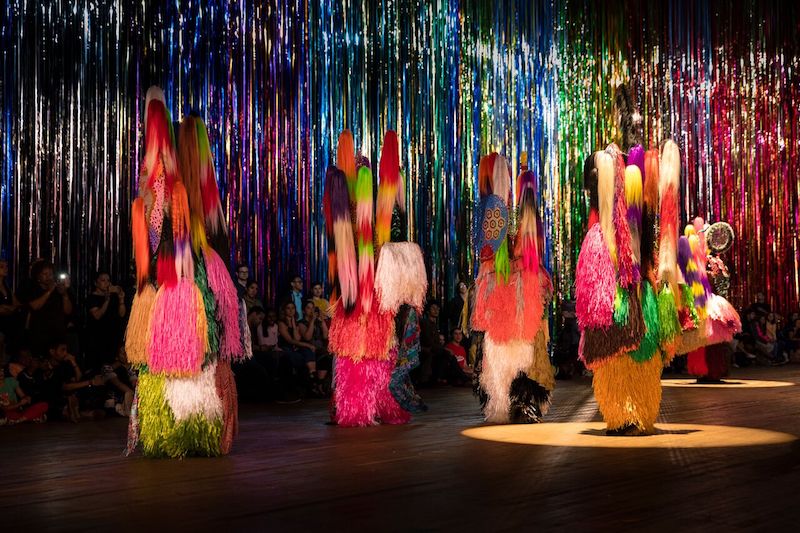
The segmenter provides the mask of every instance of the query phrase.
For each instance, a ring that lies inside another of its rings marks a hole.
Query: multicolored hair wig
[[[337,144],[336,165],[344,174],[348,190],[350,202],[355,204],[355,192],[357,180],[357,168],[353,136],[351,130],[345,129],[340,133]]]
[[[673,295],[678,298],[680,294],[678,287],[677,254],[678,238],[678,191],[680,175],[680,153],[677,144],[668,139],[662,149],[659,173],[660,219],[658,271],[658,278],[661,283],[668,285]]]
[[[539,222],[538,218],[536,180],[532,171],[526,170],[519,177],[517,181],[518,215],[517,233],[514,252],[515,257],[521,258],[524,269],[534,273],[538,273],[540,259],[539,250]]]
[[[348,313],[354,309],[357,300],[358,284],[357,262],[350,211],[350,202],[347,179],[343,171],[334,167],[328,175],[328,180],[330,204],[331,216],[335,246],[338,285],[344,310]]]
[[[399,152],[397,135],[394,131],[388,130],[385,135],[379,163],[379,183],[377,199],[375,226],[375,244],[378,249],[391,238],[391,227],[392,213],[398,194],[398,188],[400,183]]]
[[[484,197],[493,194],[493,175],[495,164],[495,160],[498,155],[496,152],[490,154],[481,158],[479,164],[478,174],[479,184],[479,193],[481,197]]]
[[[358,180],[356,188],[356,226],[358,253],[359,304],[365,313],[369,313],[371,309],[374,284],[374,251],[373,228],[373,178],[371,170],[366,167],[360,167],[358,174]]]
[[[646,151],[644,159],[645,171],[644,175],[642,219],[641,250],[641,271],[643,276],[649,280],[653,288],[657,288],[655,266],[657,243],[656,227],[657,215],[659,211],[659,193],[658,189],[659,173],[659,162],[658,151],[654,149]]]

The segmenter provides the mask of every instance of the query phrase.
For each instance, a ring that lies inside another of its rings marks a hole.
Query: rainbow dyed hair
[[[380,180],[378,190],[375,223],[375,244],[379,248],[391,238],[391,222],[394,205],[397,198],[400,181],[398,140],[395,132],[390,130],[386,132],[379,162],[379,176]]]

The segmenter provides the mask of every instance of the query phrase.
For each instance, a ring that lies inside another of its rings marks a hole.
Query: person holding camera
[[[327,349],[328,339],[328,327],[320,310],[316,305],[314,300],[306,300],[303,307],[303,319],[298,322],[298,327],[302,340],[311,344],[314,346],[316,357],[316,374],[320,382],[324,382],[331,365],[330,356]]]
[[[94,290],[87,298],[88,317],[85,342],[87,359],[86,367],[96,371],[112,365],[116,359],[119,348],[122,342],[123,328],[123,321],[127,311],[125,304],[125,293],[120,287],[112,284],[108,272],[100,271],[94,275]]]
[[[63,274],[56,278],[53,264],[40,258],[31,265],[31,282],[27,288],[23,290],[19,296],[19,301],[24,305],[28,312],[27,323],[27,333],[29,340],[29,344],[34,355],[41,358],[47,357],[50,342],[54,339],[62,339],[67,337],[68,320],[74,309],[74,300],[69,289],[67,274]]]

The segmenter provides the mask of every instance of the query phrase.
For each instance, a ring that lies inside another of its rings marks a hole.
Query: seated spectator
[[[760,355],[762,363],[766,362],[767,363],[773,361],[774,352],[776,343],[776,339],[771,337],[768,331],[767,324],[767,315],[762,315],[755,323],[755,334],[756,340],[755,345],[758,353],[755,355]]]
[[[234,285],[237,290],[237,295],[240,300],[245,296],[250,279],[249,274],[249,269],[247,264],[241,263],[236,265],[236,275],[234,279]]]
[[[462,281],[457,284],[457,292],[447,305],[447,325],[450,331],[457,327],[461,329],[462,335],[462,340],[465,350],[469,350],[470,346],[469,337],[470,309],[469,294],[468,285]]]
[[[328,327],[325,321],[321,316],[321,312],[316,306],[313,300],[307,300],[303,309],[303,319],[298,322],[298,326],[300,334],[302,340],[313,345],[317,364],[316,369],[318,382],[314,384],[316,394],[324,396],[328,394],[328,389],[325,382],[328,372],[331,367],[331,358],[327,350],[328,340]]]
[[[319,282],[315,282],[312,286],[312,296],[313,302],[319,311],[322,318],[326,320],[331,318],[330,311],[330,305],[328,299],[325,297],[323,284]]]
[[[424,386],[435,382],[439,377],[434,375],[434,361],[440,359],[443,349],[443,345],[441,341],[439,325],[439,316],[440,308],[437,302],[429,302],[426,313],[420,322],[420,364],[412,373],[412,377],[416,386]]]
[[[259,291],[259,287],[258,283],[254,281],[250,281],[247,285],[244,297],[243,298],[246,305],[246,309],[248,314],[252,307],[257,307],[261,308],[263,313],[264,306],[258,296]]]
[[[305,378],[307,374],[304,358],[294,351],[285,351],[278,346],[279,337],[275,311],[266,312],[257,305],[248,312],[248,324],[250,328],[253,350],[253,357],[237,364],[237,370],[235,374],[241,397],[245,399],[261,401],[275,398],[278,402],[289,403],[299,401],[301,392],[306,388]]]
[[[283,351],[293,352],[300,355],[305,363],[308,371],[309,377],[312,381],[317,380],[315,346],[302,338],[296,317],[297,311],[293,302],[289,301],[282,306],[283,316],[278,320],[279,345]]]
[[[90,379],[85,377],[74,356],[67,351],[67,343],[62,340],[54,340],[50,342],[49,358],[44,365],[44,377],[45,387],[48,391],[48,403],[50,407],[48,415],[54,414],[58,416],[67,415],[74,423],[80,420],[82,407],[91,413],[95,417],[104,412],[98,413],[98,404],[103,405],[107,397],[107,393],[103,376],[97,375]]]
[[[19,301],[7,284],[6,279],[8,275],[8,262],[4,259],[0,259],[0,366],[7,363],[9,347],[15,347],[15,341],[21,325],[18,319],[18,310],[20,306]]]
[[[31,266],[32,284],[19,295],[20,302],[26,305],[29,311],[28,324],[28,333],[31,349],[36,357],[47,357],[49,344],[56,339],[66,339],[69,317],[73,312],[73,299],[66,283],[66,276],[55,279],[54,268],[52,264],[43,260],[39,260]]]
[[[105,405],[106,409],[119,415],[125,417],[129,417],[133,401],[135,388],[138,381],[138,375],[128,361],[124,345],[119,347],[115,360],[109,365],[103,365],[103,376],[108,394],[108,399]]]
[[[302,308],[304,299],[303,294],[303,279],[299,276],[295,275],[291,279],[289,291],[286,300],[293,303],[295,310],[295,319],[298,321],[302,319]]]
[[[755,302],[749,306],[748,311],[754,311],[757,317],[759,318],[768,314],[771,310],[770,306],[765,302],[765,296],[762,292],[758,292],[755,297]]]
[[[455,357],[455,359],[461,371],[468,375],[472,374],[472,370],[467,363],[467,353],[462,343],[463,341],[463,334],[460,327],[455,327],[452,331],[452,337],[450,342],[445,345],[444,349]]]
[[[771,356],[771,364],[776,365],[781,365],[789,362],[789,356],[786,350],[786,343],[781,334],[780,327],[779,318],[774,312],[769,312],[765,320],[766,336],[773,344],[773,350]]]
[[[127,312],[125,304],[125,293],[121,288],[112,284],[108,273],[99,270],[94,277],[94,290],[86,299],[86,306],[88,310],[88,316],[85,333],[86,360],[83,367],[94,370],[97,374],[102,370],[103,374],[111,372],[111,365],[117,360],[119,348],[122,344],[123,336],[123,320]]]
[[[16,379],[10,376],[6,377],[4,368],[0,366],[0,424],[5,423],[17,423],[27,421],[31,421],[42,422],[46,420],[46,415],[48,408],[47,402],[39,402],[33,403],[31,397],[24,392]]]
[[[257,331],[258,335],[258,344],[270,352],[281,350],[278,344],[279,336],[277,320],[277,314],[274,309],[270,309],[265,312],[265,316]]]

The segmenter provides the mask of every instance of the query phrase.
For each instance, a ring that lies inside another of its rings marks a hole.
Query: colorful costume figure
[[[209,238],[227,250],[227,225],[223,217],[205,125],[197,117],[185,117],[180,128],[180,160],[176,159],[174,131],[161,89],[152,86],[148,91],[145,112],[145,152],[139,184],[139,195],[132,207],[132,223],[138,287],[133,303],[125,341],[128,360],[139,368],[139,381],[129,426],[127,453],[132,453],[140,443],[143,454],[150,457],[214,456],[229,453],[237,428],[237,407],[236,390],[230,363],[250,355],[245,311],[239,301],[225,262],[209,244]]]
[[[546,309],[553,294],[549,275],[542,264],[543,231],[537,208],[537,187],[535,175],[524,167],[517,181],[517,197],[519,201],[516,217],[516,236],[509,236],[510,169],[504,157],[494,153],[482,158],[479,165],[479,185],[481,198],[476,236],[477,250],[481,260],[475,286],[474,308],[471,319],[478,346],[476,364],[476,391],[481,401],[485,420],[496,423],[536,423],[547,412],[555,382],[554,368],[550,362],[547,349],[549,339]]]
[[[330,330],[329,349],[336,355],[334,380],[333,419],[340,426],[365,426],[381,423],[395,424],[408,423],[411,412],[424,409],[408,378],[408,373],[418,362],[418,344],[419,328],[416,317],[422,308],[427,290],[427,276],[421,251],[416,244],[408,242],[390,242],[394,206],[405,212],[405,189],[400,171],[397,135],[392,131],[386,132],[379,167],[379,183],[373,222],[373,174],[367,160],[355,157],[351,132],[346,130],[340,137],[337,152],[337,166],[327,170],[324,198],[324,207],[329,246],[329,274],[335,285],[334,309]],[[403,316],[401,328],[396,328],[396,316],[403,305],[413,308]]]
[[[598,213],[589,217],[597,222],[589,230],[583,242],[576,270],[576,312],[581,335],[579,354],[587,367],[594,372],[593,385],[596,399],[610,435],[633,435],[653,432],[661,397],[660,379],[662,364],[657,296],[653,285],[655,277],[655,214],[658,208],[657,184],[659,179],[658,151],[652,150],[646,154],[638,144],[629,150],[627,168],[622,153],[613,143],[605,151],[592,154],[585,167],[585,182],[590,185],[589,197],[598,196],[590,205],[597,206]]]
[[[687,352],[687,366],[689,373],[698,376],[698,383],[721,383],[721,378],[728,374],[728,346],[734,335],[741,330],[739,315],[725,298],[714,293],[707,272],[708,250],[706,240],[706,231],[710,228],[701,217],[696,217],[692,225],[687,225],[679,244],[679,264],[684,277],[693,297],[692,303],[699,322],[699,327],[691,333],[686,335],[683,347]]]

